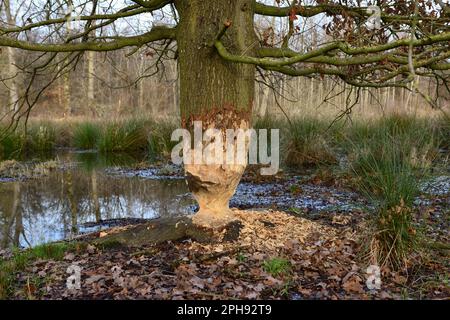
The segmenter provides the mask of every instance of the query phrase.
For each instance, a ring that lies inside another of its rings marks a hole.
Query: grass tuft
[[[175,129],[177,127],[175,123],[169,122],[161,122],[163,123],[153,125],[148,140],[149,156],[152,160],[161,157],[166,158],[170,156],[172,148],[179,142],[175,141],[171,141],[171,137],[172,133]]]
[[[7,160],[17,159],[20,157],[25,143],[24,134],[19,132],[13,132],[4,137],[0,137],[0,159]]]
[[[351,168],[357,179],[357,185],[361,191],[375,203],[377,207],[371,226],[371,238],[369,243],[371,262],[397,268],[405,266],[409,254],[417,249],[417,233],[412,224],[413,210],[413,202],[419,191],[419,181],[426,176],[431,165],[436,157],[438,142],[432,125],[413,118],[395,116],[362,126],[360,125],[351,129],[348,139],[347,151],[351,160]]]
[[[13,249],[12,257],[6,260],[0,260],[0,299],[6,299],[12,295],[13,293],[17,273],[22,271],[31,263],[37,259],[54,260],[61,260],[66,252],[71,249],[70,245],[63,243],[54,243],[48,244],[40,245],[30,249],[26,250]]]
[[[131,152],[143,150],[147,149],[147,135],[142,121],[134,120],[129,120],[124,122],[114,122],[106,125],[99,140],[98,146],[100,151],[105,152]]]
[[[48,123],[39,123],[31,126],[28,131],[27,138],[27,149],[32,152],[39,153],[52,151],[55,145],[56,137],[55,127]]]
[[[288,166],[295,167],[308,167],[326,164],[334,164],[337,160],[332,148],[331,135],[327,133],[327,122],[316,119],[299,119],[292,122],[292,126],[290,126],[288,132],[285,132],[286,138],[282,153],[285,154],[285,162]]]
[[[286,259],[282,258],[273,258],[263,262],[263,269],[266,273],[267,272],[273,276],[284,275],[288,273],[289,273],[292,268],[290,261]]]
[[[89,149],[96,149],[101,133],[101,129],[99,125],[89,122],[84,122],[77,125],[74,130],[72,143],[75,148],[80,149],[88,150]]]

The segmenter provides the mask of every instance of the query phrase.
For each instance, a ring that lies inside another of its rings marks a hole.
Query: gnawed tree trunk
[[[218,55],[213,45],[215,39],[223,28],[226,21],[231,22],[231,27],[227,30],[222,39],[225,46],[232,52],[238,54],[252,54],[258,44],[253,25],[254,0],[217,0],[213,1],[195,0],[177,0],[175,3],[180,16],[177,39],[179,54],[180,92],[180,109],[183,126],[191,130],[195,121],[202,121],[203,129],[210,128],[220,129],[223,133],[227,129],[249,128],[254,97],[255,66],[227,62]],[[185,164],[185,172],[188,186],[199,204],[199,210],[193,218],[194,224],[213,229],[221,229],[233,220],[233,215],[229,207],[229,200],[233,195],[245,169],[245,165],[239,164]]]

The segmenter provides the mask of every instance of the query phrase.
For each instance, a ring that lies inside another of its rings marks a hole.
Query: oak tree
[[[79,1],[75,0],[34,1],[23,9],[22,22],[9,19],[0,25],[0,46],[45,53],[45,60],[28,75],[32,81],[42,68],[58,64],[64,66],[55,73],[55,77],[87,52],[117,50],[128,47],[139,49],[154,46],[156,54],[177,59],[180,85],[179,107],[183,126],[191,129],[195,120],[202,120],[203,129],[214,127],[223,130],[250,127],[255,90],[255,77],[258,71],[265,70],[292,76],[317,77],[333,77],[357,88],[403,87],[412,90],[420,90],[415,83],[418,76],[434,78],[438,85],[447,87],[450,52],[450,7],[443,0],[383,0],[371,1],[349,0],[277,0],[271,4],[263,0],[138,0],[113,2],[94,0]],[[200,204],[200,209],[193,221],[205,227],[220,228],[233,219],[228,203],[245,169],[245,165],[203,165],[185,165],[186,176],[189,187]],[[154,25],[144,32],[130,35],[100,32],[119,21],[132,17],[147,17],[156,11],[173,14],[169,25]],[[303,19],[317,17],[315,27],[325,36],[317,45],[299,50],[292,45]],[[256,15],[281,18],[288,27],[277,44],[268,40],[270,31],[257,35],[254,22]],[[78,9],[77,30],[63,38],[53,36],[64,28],[71,16],[59,9],[64,6]],[[16,119],[30,111],[33,102],[26,96],[13,111]],[[421,93],[428,102],[434,103],[427,94]],[[63,52],[64,59],[57,58]]]

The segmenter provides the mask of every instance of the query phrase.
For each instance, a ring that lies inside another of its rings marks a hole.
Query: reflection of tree
[[[75,170],[58,171],[40,179],[35,179],[20,183],[8,183],[0,184],[0,247],[7,247],[18,243],[19,237],[23,246],[27,244],[26,234],[33,245],[44,239],[49,240],[67,238],[80,231],[78,226],[86,222],[97,222],[102,219],[135,217],[136,218],[151,218],[155,215],[162,216],[181,213],[187,203],[173,200],[175,196],[188,192],[184,181],[163,181],[139,178],[117,177],[108,176],[97,170],[79,168]]]
[[[101,220],[101,216],[99,200],[98,194],[97,181],[97,174],[95,170],[92,170],[91,173],[92,194],[92,199],[94,207],[94,210],[96,222],[100,222]]]
[[[69,228],[67,218],[67,210],[65,210],[64,205],[63,199],[65,198],[64,196],[65,176],[64,174],[61,174],[60,185],[58,182],[57,186],[60,187],[60,192],[59,197],[57,196],[55,197],[59,200],[58,202],[62,205],[60,210],[62,217],[64,237],[67,238],[68,236],[67,231],[68,233]]]
[[[70,213],[71,219],[71,230],[74,235],[78,232],[78,213],[77,204],[75,198],[73,184],[73,178],[72,171],[68,170],[67,173],[67,177],[66,181],[67,185],[67,195],[69,202]]]
[[[12,185],[12,197],[5,196],[5,200],[10,199],[10,201],[6,201],[3,206],[3,211],[2,209],[4,223],[2,239],[1,247],[4,248],[8,247],[11,244],[16,247],[20,246],[20,235],[23,234],[25,240],[22,211],[20,206],[21,200],[21,188],[19,182],[14,182],[8,185]],[[14,232],[12,229],[14,225]]]
[[[0,190],[2,194],[1,197],[3,201],[2,201],[0,209],[3,227],[2,230],[2,239],[1,248],[6,248],[9,244],[11,239],[10,232],[14,222],[14,216],[11,210],[13,207],[12,201],[13,197],[10,196],[9,191],[9,187],[8,189],[5,187],[11,185],[9,184],[4,184],[5,188],[3,188]],[[7,193],[7,195],[3,195],[3,193]]]
[[[25,232],[24,231],[22,218],[22,211],[20,207],[20,193],[21,191],[19,182],[15,182],[13,183],[14,187],[12,213],[12,217],[15,217],[15,229],[13,241],[13,245],[17,247],[19,247],[20,243],[20,235]]]

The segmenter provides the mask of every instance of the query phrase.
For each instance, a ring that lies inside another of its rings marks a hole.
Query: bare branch
[[[278,67],[290,65],[308,60],[319,56],[323,59],[333,59],[325,54],[337,49],[338,49],[344,53],[350,55],[370,54],[382,52],[401,47],[405,47],[409,46],[418,47],[442,42],[447,43],[450,41],[450,32],[447,32],[420,39],[412,40],[408,38],[402,39],[384,44],[372,46],[356,47],[351,47],[347,42],[334,42],[332,43],[306,53],[291,54],[293,52],[285,49],[271,49],[272,55],[277,50],[281,50],[278,56],[283,58],[276,59],[263,57],[263,58],[238,55],[234,55],[229,52],[220,41],[215,41],[215,46],[221,57],[227,60],[239,63],[252,64],[264,67]],[[361,57],[359,63],[368,63],[373,62],[373,58],[370,56],[365,57]],[[289,52],[291,56],[287,58],[284,58]]]
[[[141,35],[128,37],[117,37],[114,41],[104,42],[90,42],[74,43],[54,44],[50,43],[46,44],[42,44],[32,43],[25,41],[18,40],[3,36],[0,36],[0,46],[7,46],[30,51],[51,52],[65,52],[88,51],[110,51],[132,46],[141,46],[151,42],[167,39],[174,39],[176,34],[176,30],[177,29],[159,26],[154,28],[150,31]]]
[[[345,15],[362,18],[368,18],[372,15],[369,12],[367,7],[354,7],[331,3],[327,3],[315,5],[301,5],[282,7],[267,5],[256,1],[255,8],[255,13],[260,15],[280,17],[286,17],[295,12],[296,15],[303,17],[312,17],[321,14],[337,15],[345,13]],[[411,24],[411,16],[406,16],[382,13],[381,14],[381,19],[386,22],[399,22],[407,24]],[[438,18],[427,16],[417,18],[420,21],[434,21]],[[449,22],[450,18],[442,18],[438,19],[442,22]],[[447,7],[445,6],[442,8],[447,11]]]
[[[132,1],[141,6],[148,9],[155,10],[158,8],[161,8],[173,2],[173,0],[132,0]]]
[[[124,8],[116,13],[106,14],[96,14],[84,16],[77,17],[77,19],[81,21],[104,20],[116,19],[128,17],[140,14],[148,11],[148,9],[144,8],[143,9],[136,5]],[[22,32],[37,28],[51,25],[56,24],[61,24],[67,22],[67,17],[62,17],[64,18],[50,19],[29,24],[21,27],[0,28],[0,35],[4,35],[9,33]]]

